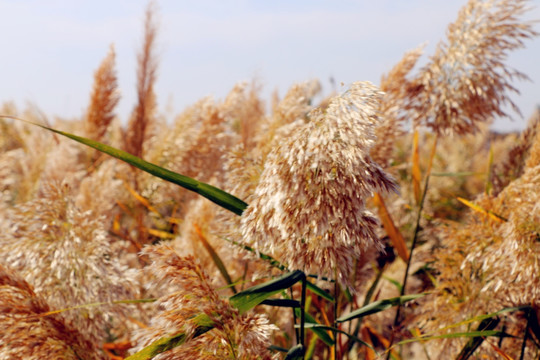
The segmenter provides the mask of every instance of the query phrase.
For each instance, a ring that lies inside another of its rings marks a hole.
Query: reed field
[[[500,134],[489,130],[494,117],[512,117],[514,82],[528,76],[505,65],[507,55],[536,39],[535,24],[522,20],[532,2],[521,0],[468,0],[433,53],[425,54],[422,46],[411,50],[375,84],[354,78],[339,92],[320,100],[321,85],[315,80],[294,84],[282,98],[263,99],[258,83],[239,82],[224,99],[202,98],[172,119],[159,114],[154,89],[158,65],[155,46],[158,33],[154,6],[146,10],[143,42],[137,56],[137,102],[129,119],[119,119],[115,114],[119,96],[113,46],[96,70],[85,116],[73,121],[50,120],[34,109],[19,109],[7,102],[0,107],[0,359],[333,359],[540,359],[540,110],[528,115],[528,127],[520,133]]]

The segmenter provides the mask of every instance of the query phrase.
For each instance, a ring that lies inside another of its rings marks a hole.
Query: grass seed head
[[[293,130],[290,137],[284,139],[269,154],[259,183],[255,191],[255,198],[243,215],[242,230],[244,240],[260,251],[272,255],[292,269],[300,269],[322,275],[333,276],[336,269],[340,280],[348,281],[348,276],[352,273],[354,261],[367,247],[380,247],[375,231],[377,220],[365,207],[366,200],[375,191],[383,192],[396,190],[396,183],[369,157],[369,151],[375,140],[374,131],[379,121],[377,114],[381,94],[375,86],[366,82],[353,83],[347,92],[332,99],[325,111],[317,109],[310,112],[308,123]]]

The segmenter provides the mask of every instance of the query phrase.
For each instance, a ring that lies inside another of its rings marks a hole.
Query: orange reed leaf
[[[148,200],[134,190],[128,183],[124,181],[124,185],[125,187],[130,193],[136,199],[150,211],[160,216],[162,215],[158,212],[158,210],[153,207]]]
[[[507,360],[515,360],[507,354],[499,347],[493,344],[489,341],[487,341],[484,337],[485,342],[489,344],[493,349],[496,352],[504,359]]]
[[[374,360],[376,359],[376,355],[374,351],[369,347],[365,345],[364,350],[365,360]],[[373,346],[373,341],[372,343],[370,333],[367,328],[368,327],[363,327],[361,331],[363,340],[370,345]]]
[[[112,351],[120,352],[124,354],[133,346],[131,342],[129,341],[122,341],[118,342],[112,343],[107,343],[103,344],[103,349],[104,351],[111,360],[123,360],[124,358],[123,356],[119,356],[112,353]]]
[[[421,174],[419,154],[419,139],[418,141],[419,136],[418,131],[415,130],[413,140],[412,163],[412,179],[413,187],[416,203],[420,205],[421,199]]]
[[[147,230],[148,234],[155,236],[162,239],[173,239],[176,235],[169,232],[156,229],[152,229],[148,228]]]
[[[399,230],[395,225],[391,217],[385,204],[383,199],[379,193],[375,193],[373,198],[374,202],[378,209],[379,217],[387,234],[391,240],[393,245],[397,252],[400,257],[407,263],[409,257],[409,253],[403,236]]]
[[[479,206],[467,200],[460,197],[457,197],[458,202],[459,201],[470,208],[484,215],[489,217],[494,220],[502,223],[508,221],[507,219],[497,214],[496,214],[489,210],[486,210]]]

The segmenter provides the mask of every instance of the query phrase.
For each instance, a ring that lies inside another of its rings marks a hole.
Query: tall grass
[[[239,83],[224,100],[203,98],[170,121],[159,121],[153,88],[157,78],[155,4],[150,4],[145,15],[143,45],[138,57],[137,103],[125,129],[114,115],[118,99],[113,48],[95,73],[88,111],[80,121],[48,123],[41,115],[4,105],[0,123],[0,359],[332,359],[466,359],[481,358],[534,359],[540,357],[540,124],[536,113],[522,134],[496,135],[487,128],[494,116],[501,116],[514,88],[510,80],[526,76],[505,66],[505,56],[536,34],[531,23],[521,21],[529,2],[515,0],[489,1],[469,0],[448,29],[448,35],[423,67],[415,68],[424,49],[410,50],[381,80],[380,87],[367,82],[352,82],[345,92],[314,102],[321,86],[316,81],[294,84],[282,99],[276,97],[267,111],[258,84]]]

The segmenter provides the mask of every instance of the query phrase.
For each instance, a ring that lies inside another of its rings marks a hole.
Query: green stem
[[[302,348],[305,349],[305,315],[306,295],[307,279],[305,275],[302,278],[302,285],[301,306],[301,317],[300,322],[301,320],[300,335],[300,343],[302,344]],[[305,355],[305,350],[304,353]]]
[[[401,296],[405,295],[407,282],[411,263],[412,263],[413,254],[418,240],[418,236],[420,228],[420,223],[425,200],[427,193],[430,178],[433,159],[435,154],[438,141],[438,135],[436,135],[430,156],[430,160],[428,166],[423,190],[421,199],[416,216],[416,221],[415,225],[413,238],[405,272],[400,293],[400,297]],[[397,308],[393,326],[392,333],[390,341],[389,348],[392,347],[395,335],[395,329],[398,325],[401,312],[401,303]],[[390,359],[391,352],[388,350],[387,359]]]

